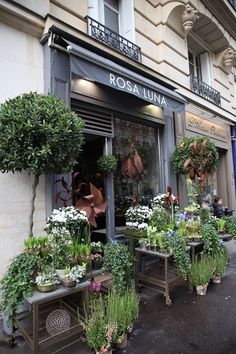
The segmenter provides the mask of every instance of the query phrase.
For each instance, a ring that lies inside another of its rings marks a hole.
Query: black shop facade
[[[154,196],[165,191],[167,185],[171,185],[176,194],[176,178],[171,167],[170,160],[175,144],[174,114],[185,115],[185,100],[171,88],[153,80],[140,71],[132,70],[122,63],[118,63],[107,57],[82,45],[77,41],[71,41],[71,37],[63,33],[63,38],[51,32],[48,38],[44,43],[45,57],[45,92],[49,92],[61,98],[68,103],[71,107],[85,122],[84,131],[85,142],[72,175],[60,175],[48,177],[47,186],[47,212],[49,216],[53,208],[61,207],[68,198],[68,204],[75,203],[74,199],[91,194],[91,184],[102,193],[107,205],[105,214],[96,217],[97,226],[95,232],[105,234],[108,239],[113,239],[125,225],[125,212],[135,198],[141,204],[148,205]],[[113,173],[104,173],[98,168],[97,161],[103,154],[112,154],[117,158],[118,166]],[[134,156],[140,160],[144,169],[140,176],[134,162]],[[124,165],[127,160],[131,161],[128,168],[124,169]],[[71,192],[75,193],[71,199]]]

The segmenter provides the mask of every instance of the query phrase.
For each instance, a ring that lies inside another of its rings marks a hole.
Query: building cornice
[[[220,22],[230,35],[236,40],[236,12],[228,2],[229,1],[223,0],[219,1],[205,0],[201,0],[202,2],[216,19]]]

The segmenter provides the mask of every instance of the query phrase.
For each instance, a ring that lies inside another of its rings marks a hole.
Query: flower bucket
[[[215,276],[212,278],[212,282],[216,284],[220,284],[221,282],[221,277],[219,276]]]
[[[197,295],[206,295],[207,288],[208,284],[204,284],[206,285],[200,285],[196,286],[196,289]]]
[[[62,280],[62,285],[66,288],[71,288],[76,286],[76,281],[74,280]]]
[[[115,346],[117,347],[115,348],[125,348],[127,346],[128,342],[127,337],[127,333],[125,334],[124,335],[123,339],[119,342],[117,342]]]
[[[37,284],[37,290],[40,292],[46,293],[47,292],[51,292],[55,290],[56,290],[56,286],[57,286],[56,284],[42,285]]]

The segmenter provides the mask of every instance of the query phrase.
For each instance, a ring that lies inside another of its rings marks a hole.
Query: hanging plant
[[[192,137],[184,138],[175,148],[174,152],[172,156],[172,164],[175,172],[178,174],[188,175],[190,179],[199,181],[200,186],[202,192],[203,189],[203,185],[210,175],[214,173],[218,165],[219,161],[219,156],[215,145],[209,138],[205,137],[198,137]]]
[[[101,171],[105,173],[109,173],[114,172],[117,168],[117,159],[114,155],[110,154],[104,154],[98,159],[97,163],[98,167]]]

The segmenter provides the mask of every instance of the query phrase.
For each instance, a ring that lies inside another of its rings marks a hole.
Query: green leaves
[[[40,258],[38,254],[34,253],[30,254],[26,253],[22,253],[15,258],[8,268],[6,273],[1,281],[2,301],[2,307],[9,317],[9,321],[12,322],[13,320],[13,315],[17,308],[22,302],[25,295],[29,295],[32,291],[32,288],[34,284],[34,279],[38,268],[40,264]]]
[[[113,277],[113,284],[114,288],[119,294],[123,294],[126,288],[130,286],[131,281],[132,263],[132,258],[127,246],[126,245],[117,243],[118,244],[106,244],[104,249],[103,270],[105,273],[110,271]]]
[[[0,169],[2,172],[27,170],[30,174],[39,175],[44,174],[70,172],[74,166],[78,157],[83,141],[82,131],[83,127],[83,121],[62,100],[50,95],[43,95],[31,92],[11,99],[2,104],[0,108]]]

